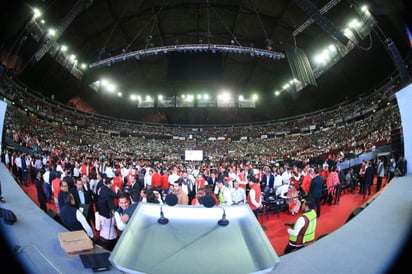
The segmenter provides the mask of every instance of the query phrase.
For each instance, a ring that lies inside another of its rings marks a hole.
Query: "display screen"
[[[201,150],[186,150],[185,153],[185,161],[203,161],[203,151]]]

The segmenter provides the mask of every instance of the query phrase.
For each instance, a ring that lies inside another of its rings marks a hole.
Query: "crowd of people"
[[[18,106],[10,104],[7,109],[5,121],[5,136],[12,141],[2,148],[2,160],[22,186],[35,184],[40,208],[47,211],[47,203],[54,203],[62,223],[71,230],[84,229],[93,239],[97,230],[99,243],[111,250],[139,203],[166,203],[168,194],[175,194],[178,204],[200,206],[211,196],[215,205],[226,206],[249,205],[257,218],[270,197],[284,200],[288,207],[287,212],[293,215],[303,212],[306,217],[299,217],[294,227],[288,232],[291,236],[287,252],[314,239],[307,235],[315,232],[317,218],[321,217],[321,204],[338,205],[342,190],[348,186],[354,194],[358,189],[365,198],[369,193],[373,178],[377,176],[377,191],[382,187],[382,178],[406,174],[406,160],[401,156],[397,159],[391,159],[390,164],[380,158],[362,164],[355,173],[352,166],[345,172],[339,165],[347,153],[359,154],[390,143],[391,129],[401,128],[399,113],[396,105],[379,107],[378,98],[394,96],[391,85],[367,97],[360,98],[359,103],[336,107],[335,109],[289,120],[258,125],[246,125],[228,128],[224,127],[202,128],[201,134],[207,136],[225,136],[221,141],[204,138],[167,138],[184,135],[192,131],[174,127],[134,124],[94,117],[86,126],[73,122],[89,120],[86,114],[65,109],[60,119],[61,112],[51,112],[54,118],[45,119],[41,114],[48,105],[47,113],[53,107],[41,100],[28,101],[27,95]],[[203,161],[185,161],[181,154],[187,149],[204,150],[207,156]],[[141,134],[117,135],[119,131],[138,132]],[[234,140],[234,136],[247,136],[246,140]],[[17,89],[8,82],[5,89]],[[65,123],[67,116],[72,122]],[[31,108],[20,108],[26,104]]]

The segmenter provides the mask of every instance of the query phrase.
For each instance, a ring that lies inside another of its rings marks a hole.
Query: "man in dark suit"
[[[264,176],[263,174],[261,184],[265,187],[263,188],[265,195],[269,194],[271,192],[275,192],[274,186],[274,182],[275,178],[274,174],[272,173],[270,168],[266,166],[264,169]]]
[[[218,170],[213,169],[212,171],[211,169],[210,176],[207,176],[206,179],[209,186],[211,186],[212,190],[216,189],[215,188],[216,183],[219,179],[219,175],[217,171]]]
[[[309,190],[309,196],[316,210],[317,219],[318,218],[320,217],[321,200],[323,188],[323,179],[320,175],[319,173],[319,169],[316,167],[310,170],[312,178]]]
[[[89,224],[94,224],[94,217],[93,202],[92,193],[90,189],[90,187],[85,186],[81,178],[77,179],[75,184],[75,188],[69,191],[73,194],[73,196],[75,203],[75,207],[76,207],[82,211],[82,212]]]
[[[362,191],[363,197],[365,200],[366,196],[371,194],[371,186],[372,186],[375,174],[375,169],[371,161],[368,161],[367,167],[365,171],[365,177],[363,186]]]

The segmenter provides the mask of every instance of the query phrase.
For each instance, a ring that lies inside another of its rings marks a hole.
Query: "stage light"
[[[227,45],[211,44],[188,44],[168,46],[158,47],[152,47],[144,49],[131,52],[125,52],[119,55],[101,60],[94,63],[90,64],[90,68],[96,68],[111,64],[117,62],[125,61],[131,58],[142,57],[159,54],[157,53],[167,54],[168,52],[191,53],[194,51],[210,51],[211,53],[222,52],[227,52],[232,53],[243,54],[247,53],[252,56],[262,57],[271,59],[276,60],[285,59],[285,53],[276,52],[272,50],[260,49],[252,47],[248,47],[238,46],[233,44]]]
[[[36,19],[42,16],[42,14],[40,10],[36,8],[34,8],[33,11],[33,19]]]

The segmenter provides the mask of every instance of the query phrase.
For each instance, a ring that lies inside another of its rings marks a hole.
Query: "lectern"
[[[266,273],[273,270],[280,261],[274,249],[253,213],[247,205],[224,207],[215,206],[210,208],[201,206],[177,205],[173,206],[145,203],[140,203],[134,213],[111,254],[109,259],[118,269],[127,273],[148,273],[152,274],[161,273],[175,274],[192,273]],[[168,222],[158,221],[168,218]]]

